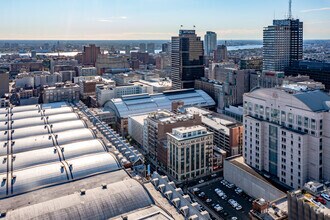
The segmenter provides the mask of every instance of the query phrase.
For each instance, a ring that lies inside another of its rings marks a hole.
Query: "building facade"
[[[98,47],[94,44],[90,44],[89,46],[84,46],[83,51],[83,65],[90,65],[95,66],[96,61],[98,56],[99,55],[101,54],[100,47]]]
[[[281,20],[273,20],[273,25],[264,28],[263,33],[263,70],[278,71],[284,71],[286,67],[291,66],[294,61],[301,60],[303,57],[303,23],[299,21],[299,19],[285,19]]]
[[[199,79],[204,76],[204,60],[203,41],[195,34],[195,30],[180,30],[179,36],[172,37],[171,65],[171,71],[172,85],[173,89],[177,89],[194,88],[194,80]]]
[[[4,93],[9,93],[9,73],[7,72],[1,72],[0,70],[0,98],[6,94]]]
[[[149,153],[151,157],[158,161],[162,166],[167,166],[168,153],[167,142],[167,133],[171,133],[174,128],[185,126],[184,127],[190,126],[201,125],[201,117],[198,115],[189,114],[185,113],[174,113],[167,110],[161,110],[156,112],[150,113],[144,121],[144,141],[143,146],[148,153]]]
[[[182,127],[173,129],[172,133],[167,133],[168,156],[168,163],[169,173],[179,182],[192,179],[203,176],[209,173],[212,165],[213,133],[207,131],[206,127],[200,126],[194,126],[192,127]]]
[[[48,87],[44,88],[43,93],[42,100],[43,98],[43,103],[49,103],[67,101],[79,101],[80,88],[79,85],[71,83],[65,83],[67,84],[61,83],[59,83],[52,87]]]
[[[209,56],[217,49],[217,35],[216,33],[211,31],[207,31],[205,35],[204,36],[204,55]]]
[[[243,155],[246,163],[256,169],[266,173],[286,185],[293,188],[302,187],[304,183],[310,180],[328,180],[330,177],[328,170],[330,169],[330,151],[328,148],[329,144],[329,106],[330,96],[319,90],[312,90],[302,86],[289,86],[267,89],[258,89],[244,95],[244,114],[243,118],[244,128],[244,140]]]

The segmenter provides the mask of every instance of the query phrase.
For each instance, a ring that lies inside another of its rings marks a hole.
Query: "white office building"
[[[330,180],[330,111],[330,96],[319,90],[306,89],[307,87],[295,85],[287,85],[283,87],[262,89],[258,89],[244,95],[244,107],[243,124],[244,122],[243,155],[246,163],[256,169],[266,173],[283,183],[293,188],[303,187],[304,183],[310,180]]]
[[[186,180],[191,180],[191,179],[205,175],[210,171],[211,167],[212,156],[213,146],[213,132],[208,132],[206,128],[202,126],[193,126],[191,127],[181,127],[173,129],[171,133],[167,133],[168,149],[168,168],[170,173],[176,180],[180,182]]]

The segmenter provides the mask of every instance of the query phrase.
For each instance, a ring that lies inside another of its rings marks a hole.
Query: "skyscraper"
[[[207,31],[205,35],[204,36],[204,55],[209,56],[210,56],[211,53],[217,49],[217,35],[216,33],[211,31]]]
[[[96,61],[99,54],[101,54],[100,49],[100,47],[98,47],[94,44],[90,44],[89,46],[84,46],[83,55],[83,65],[91,65],[95,66]]]
[[[146,44],[144,43],[140,43],[139,46],[139,52],[144,52],[142,53],[146,52]]]
[[[172,88],[175,89],[194,88],[194,80],[199,79],[204,76],[203,53],[204,55],[203,46],[203,42],[200,37],[195,34],[195,30],[179,30],[179,36],[172,37],[172,48],[171,55],[172,65],[171,70],[172,84]]]
[[[293,61],[299,60],[303,58],[303,23],[296,19],[289,17],[288,19],[278,20],[273,20],[273,25],[264,28],[263,33],[263,70],[280,71],[284,71],[285,68],[292,65]]]
[[[147,52],[153,54],[155,53],[155,43],[148,43],[147,46]]]
[[[215,62],[223,62],[228,61],[228,55],[227,46],[225,45],[218,45],[214,54],[214,58]]]

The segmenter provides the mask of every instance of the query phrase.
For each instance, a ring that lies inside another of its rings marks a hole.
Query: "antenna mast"
[[[292,19],[292,0],[289,0],[289,11],[288,18],[291,19]]]

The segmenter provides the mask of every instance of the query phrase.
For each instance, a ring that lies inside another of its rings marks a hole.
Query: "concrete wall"
[[[247,172],[233,164],[228,160],[224,160],[224,179],[234,184],[238,187],[240,188],[249,195],[255,198],[263,198],[267,201],[271,201],[284,197],[286,194],[276,188],[268,183]]]

